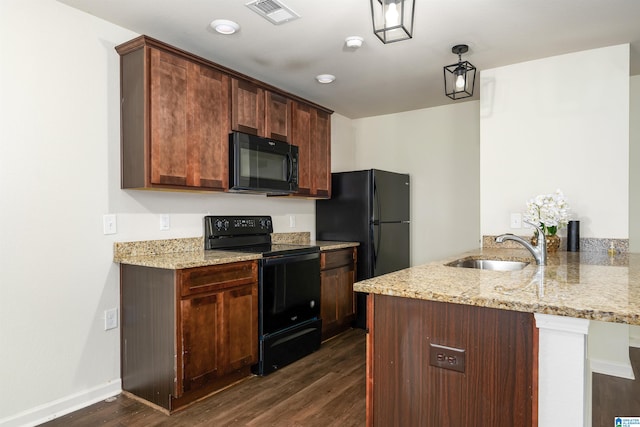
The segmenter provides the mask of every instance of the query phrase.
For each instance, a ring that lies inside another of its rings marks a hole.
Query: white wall
[[[29,423],[117,393],[120,386],[119,329],[104,331],[104,310],[119,306],[119,269],[112,261],[113,242],[201,236],[203,214],[273,214],[275,232],[308,231],[315,235],[315,206],[313,200],[293,200],[250,195],[126,191],[119,189],[119,57],[113,47],[138,35],[52,0],[1,0],[0,5],[0,133],[2,140],[0,147],[0,281],[0,425]],[[335,127],[333,152],[352,152],[348,119],[338,117]],[[102,216],[107,213],[117,214],[118,234],[108,236],[102,235]],[[159,232],[160,213],[170,214],[171,230]],[[289,214],[296,215],[296,228],[289,228]]]
[[[637,219],[640,218],[640,76],[632,76],[630,79],[630,107],[629,122],[630,126],[629,169],[629,229],[629,248],[631,252],[640,252],[640,221]]]
[[[581,237],[629,238],[629,45],[619,45],[522,63],[481,72],[480,140],[481,230],[484,235],[494,235],[509,231],[509,212],[524,212],[527,199],[542,193],[550,193],[559,188],[563,190],[573,211],[574,219],[581,220]]]
[[[478,101],[470,101],[446,106],[354,120],[356,147],[356,169],[374,168],[411,174],[411,240],[412,266],[479,247],[479,161],[479,134]]]
[[[333,113],[331,123],[331,136],[332,140],[331,149],[331,168],[332,172],[338,172],[355,170],[356,166],[356,158],[354,138],[354,128],[352,120],[338,114]]]

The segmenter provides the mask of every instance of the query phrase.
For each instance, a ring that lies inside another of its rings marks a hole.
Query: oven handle
[[[320,255],[319,252],[315,252],[307,254],[285,255],[262,258],[261,261],[263,266],[276,265],[280,264],[298,262],[316,259],[319,259]]]

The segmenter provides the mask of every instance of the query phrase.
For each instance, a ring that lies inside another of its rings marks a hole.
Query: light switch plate
[[[116,215],[112,214],[107,214],[103,216],[103,234],[108,235],[117,233],[117,224]]]
[[[160,230],[162,231],[166,231],[170,229],[170,218],[169,214],[161,214],[160,217]]]
[[[516,229],[522,228],[522,215],[519,213],[511,213],[510,218],[510,228],[518,228]]]
[[[105,322],[104,329],[107,330],[114,329],[118,327],[118,309],[116,308],[112,308],[114,309],[105,310]]]

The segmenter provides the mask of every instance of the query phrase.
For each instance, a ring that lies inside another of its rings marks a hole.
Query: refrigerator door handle
[[[372,259],[372,273],[371,271],[372,276],[370,277],[374,277],[375,273],[378,255],[378,251],[376,247],[376,244],[374,236],[374,227],[372,226],[371,225],[370,230],[371,247]],[[380,229],[379,225],[377,229]],[[378,234],[378,239],[379,237],[379,232]]]
[[[373,196],[375,204],[376,213],[375,218],[378,218],[374,221],[374,225],[377,225],[377,245],[374,237],[372,234],[373,258],[373,267],[375,272],[381,241],[381,226],[379,225],[381,221],[381,205],[376,183],[375,177],[374,175],[373,184]]]
[[[376,212],[375,219],[376,217],[376,222],[378,222],[382,221],[381,216],[381,206],[380,199],[377,188],[376,182],[374,176],[373,189],[373,198],[376,206],[375,207]]]

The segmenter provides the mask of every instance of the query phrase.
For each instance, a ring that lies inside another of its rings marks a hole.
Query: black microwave
[[[298,147],[291,145],[287,143],[238,132],[232,132],[229,137],[229,183],[230,191],[280,194],[294,193],[298,191]]]

